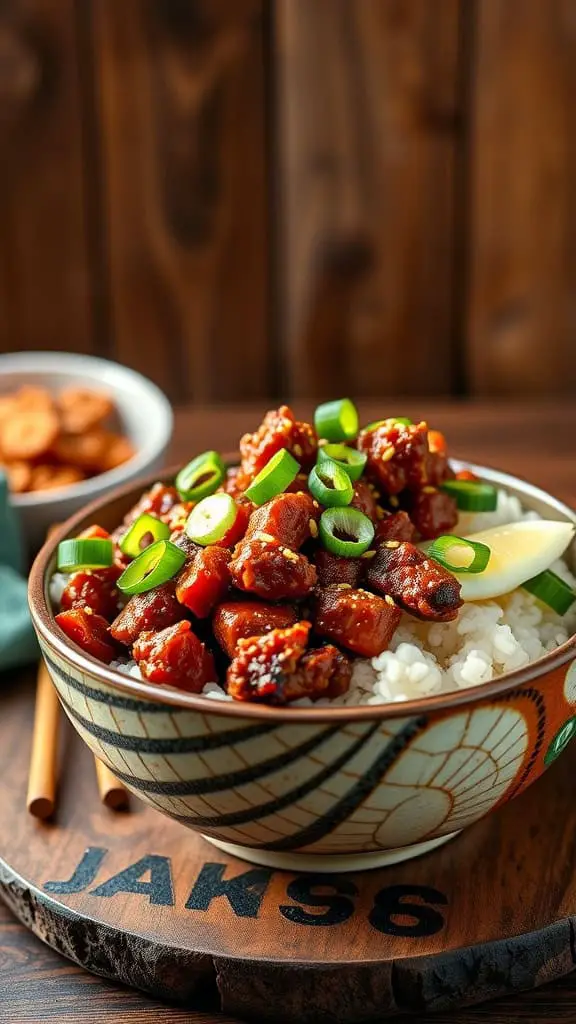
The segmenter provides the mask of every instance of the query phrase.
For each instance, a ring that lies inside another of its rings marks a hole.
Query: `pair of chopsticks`
[[[27,808],[30,814],[37,818],[44,819],[50,818],[55,811],[58,769],[58,744],[61,710],[57,694],[43,660],[38,669],[34,722],[27,797]],[[98,789],[102,803],[109,808],[115,810],[125,809],[128,805],[128,793],[124,786],[100,760],[94,757]]]
[[[58,744],[61,710],[56,690],[52,683],[45,664],[42,659],[38,668],[34,722],[27,797],[27,808],[30,814],[43,820],[51,817],[55,811],[58,769]],[[109,808],[115,810],[127,809],[128,803],[128,792],[107,766],[94,756],[98,789],[102,803]],[[48,532],[48,538],[57,527],[53,526]]]

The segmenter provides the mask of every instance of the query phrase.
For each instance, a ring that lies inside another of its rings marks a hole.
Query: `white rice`
[[[523,589],[518,589],[497,599],[464,604],[456,620],[445,623],[425,623],[404,615],[388,649],[373,660],[355,660],[351,685],[347,693],[331,701],[327,699],[316,701],[315,705],[355,705],[397,702],[479,685],[536,660],[566,641],[576,630],[576,602],[565,616],[560,616]],[[492,513],[462,514],[454,532],[460,535],[471,534],[490,527],[525,519],[538,519],[537,513],[523,510],[518,498],[499,490],[497,510]],[[233,700],[215,681],[204,685],[202,694],[212,700]],[[58,607],[66,576],[56,573],[51,580],[50,595],[54,604]],[[142,678],[136,661],[112,661],[111,667],[136,678]],[[550,568],[576,589],[576,578],[561,559]],[[313,701],[304,697],[292,705],[311,706]]]

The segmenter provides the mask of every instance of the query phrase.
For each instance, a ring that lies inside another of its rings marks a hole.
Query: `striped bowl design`
[[[525,789],[566,746],[576,729],[576,637],[537,663],[500,680],[473,689],[390,706],[281,708],[221,702],[154,686],[120,674],[96,662],[66,640],[54,623],[46,592],[59,541],[95,521],[112,528],[143,489],[141,483],[95,505],[67,523],[40,553],[31,572],[30,599],[33,619],[47,665],[67,715],[88,746],[140,798],[177,821],[256,860],[298,854],[322,858],[323,871],[331,859],[362,855],[377,857],[395,851],[393,859],[402,859],[464,828]],[[499,482],[548,517],[576,520],[573,513],[550,496],[510,477],[474,467],[485,478]]]

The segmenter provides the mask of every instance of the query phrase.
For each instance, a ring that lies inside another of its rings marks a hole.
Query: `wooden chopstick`
[[[34,724],[27,796],[27,807],[30,814],[41,819],[49,818],[54,813],[57,781],[57,767],[60,708],[58,697],[43,660],[39,664],[37,680]]]
[[[127,808],[129,804],[129,797],[128,792],[124,786],[107,766],[95,756],[94,758],[99,792],[102,803],[109,808],[115,810],[122,810]]]

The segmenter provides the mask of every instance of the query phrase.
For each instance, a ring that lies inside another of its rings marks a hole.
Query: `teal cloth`
[[[21,535],[17,516],[10,503],[6,476],[0,472],[0,671],[29,663],[37,659],[39,654],[38,646],[30,618],[27,596],[27,581],[23,573],[24,555]]]

